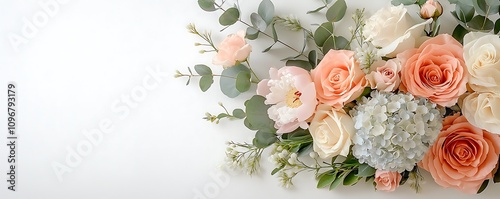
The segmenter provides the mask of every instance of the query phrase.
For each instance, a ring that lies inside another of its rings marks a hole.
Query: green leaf
[[[280,170],[284,168],[285,165],[280,166],[282,167],[278,167],[274,169],[273,170],[271,173],[271,175],[273,175],[280,171]]]
[[[317,54],[315,50],[311,50],[308,55],[308,59],[310,64],[312,67],[313,70],[316,66],[318,61],[317,58]]]
[[[457,25],[454,30],[452,34],[452,35],[455,39],[461,43],[463,43],[463,38],[469,31],[464,28],[463,26],[459,25]]]
[[[341,20],[345,15],[347,7],[345,0],[337,0],[327,11],[326,16],[327,20],[331,22],[337,22]]]
[[[331,185],[330,184],[329,190],[333,190],[334,189],[344,181],[345,177],[345,173],[343,173],[335,179]]]
[[[201,64],[197,65],[195,65],[195,71],[200,75],[205,76],[209,75],[207,76],[212,76],[212,74],[213,74],[211,69],[208,66]]]
[[[411,5],[416,3],[418,1],[414,0],[393,0],[391,1],[392,5],[397,6],[401,4],[406,5]]]
[[[456,16],[457,15],[459,20],[463,22],[469,22],[474,17],[475,11],[473,6],[471,6],[464,4],[456,4],[455,8],[456,12]]]
[[[250,81],[251,76],[250,72],[246,71],[242,71],[238,73],[236,80],[236,89],[240,92],[242,93],[248,91],[251,85],[251,79]]]
[[[484,181],[483,182],[478,191],[477,194],[481,193],[487,188],[489,181],[489,179],[488,179]]]
[[[205,75],[200,78],[199,85],[200,89],[204,92],[208,90],[214,82],[213,77],[212,75]]]
[[[496,14],[499,12],[500,1],[496,0],[476,0],[472,1],[474,7],[477,13],[480,15],[486,16]]]
[[[298,155],[307,154],[313,150],[313,148],[312,141],[311,143],[305,144],[306,145],[302,144],[301,147],[298,152],[300,154]]]
[[[328,173],[324,175],[318,180],[317,188],[323,188],[330,185],[335,181],[336,177],[336,175],[332,173]]]
[[[245,112],[241,109],[234,109],[232,115],[237,118],[240,119],[242,119],[246,117],[246,116]]]
[[[272,24],[272,29],[273,39],[275,43],[278,42],[278,37],[277,32],[275,26],[275,24]]]
[[[261,31],[265,31],[267,27],[267,25],[265,21],[256,13],[252,13],[250,16],[251,23],[252,23],[254,27]]]
[[[499,183],[500,181],[500,169],[497,169],[496,173],[494,174],[493,181],[495,183]],[[500,166],[500,159],[498,163]]]
[[[256,131],[257,129],[258,131],[258,129],[254,127],[249,123],[248,118],[245,118],[244,123],[244,124],[248,129]]]
[[[272,23],[274,16],[275,8],[273,3],[269,0],[264,0],[259,4],[258,11],[258,15],[265,21],[267,25],[270,25]]]
[[[357,176],[360,177],[367,177],[375,175],[376,170],[372,167],[367,164],[361,164],[358,169],[358,170]]]
[[[224,113],[220,113],[217,117],[217,119],[221,119],[230,116],[228,114]]]
[[[334,27],[333,23],[329,22],[324,22],[326,23],[321,24],[316,30],[314,34],[314,38],[315,42],[319,47],[323,47],[323,46],[328,39],[333,38],[334,34],[333,32],[334,28]]]
[[[265,148],[269,146],[277,141],[277,137],[276,137],[275,133],[266,131],[259,130],[256,134],[254,140],[253,138],[253,143],[256,147],[261,148]]]
[[[316,13],[322,10],[327,7],[326,5],[324,6],[322,6],[314,10],[309,11],[305,14],[309,14]]]
[[[480,15],[477,15],[468,23],[469,27],[476,30],[486,31],[490,31],[494,28],[494,24],[491,20]]]
[[[355,171],[351,171],[345,178],[343,182],[343,185],[349,186],[350,184],[351,186],[357,183],[361,178],[362,177],[358,177],[356,172]]]
[[[205,11],[211,12],[217,10],[215,7],[215,0],[198,0],[198,5],[201,6],[199,7]]]
[[[295,66],[305,69],[305,70],[310,71],[312,68],[311,64],[307,61],[301,60],[289,60],[287,61],[286,62],[286,66]]]
[[[268,50],[272,50],[271,49],[276,43],[277,42],[274,43],[262,51],[264,53],[270,51]]]
[[[247,127],[250,126],[252,130],[274,130],[275,132],[274,125],[274,121],[271,120],[268,115],[267,111],[271,105],[267,105],[264,103],[265,99],[263,96],[255,95],[254,96],[245,102],[246,109],[245,109],[247,117],[246,119],[248,124]]]
[[[498,34],[499,31],[500,33],[500,18],[496,20],[494,30],[494,34]]]
[[[467,27],[466,23],[461,20],[456,11],[452,11],[451,13],[453,17],[457,20],[458,24],[464,27]]]
[[[254,40],[257,39],[260,32],[255,28],[253,27],[248,27],[246,31],[246,38],[250,40]]]
[[[237,97],[241,92],[236,88],[236,84],[237,76],[242,71],[250,73],[249,69],[245,66],[240,64],[241,65],[234,66],[227,68],[222,72],[220,80],[220,86],[222,93],[231,98]]]
[[[238,9],[234,7],[227,9],[219,18],[219,23],[224,26],[228,26],[233,24],[237,22],[239,19],[240,14]]]
[[[334,37],[335,39],[335,44],[334,48],[337,50],[350,50],[350,46],[348,46],[349,41],[345,38],[341,36],[336,36]]]

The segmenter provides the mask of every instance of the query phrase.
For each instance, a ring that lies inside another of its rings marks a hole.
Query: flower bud
[[[426,19],[434,18],[435,19],[442,15],[443,11],[443,7],[442,6],[439,2],[432,0],[427,0],[427,2],[421,6],[420,14],[421,18]]]

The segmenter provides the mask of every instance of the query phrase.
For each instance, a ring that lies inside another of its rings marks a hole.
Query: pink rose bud
[[[434,18],[434,19],[442,15],[443,11],[443,7],[442,6],[439,2],[433,0],[429,0],[424,4],[423,4],[421,8],[420,15],[423,19],[427,19]]]

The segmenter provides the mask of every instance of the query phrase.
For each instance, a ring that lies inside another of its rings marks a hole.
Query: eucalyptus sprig
[[[219,101],[219,106],[221,106],[224,110],[224,112],[219,114],[215,115],[212,114],[207,112],[205,115],[204,119],[211,122],[215,122],[217,124],[219,123],[221,119],[226,118],[231,120],[238,119],[244,119],[246,116],[245,112],[241,109],[234,109],[231,114],[226,107],[220,102]]]
[[[195,43],[195,46],[208,46],[212,48],[212,50],[201,50],[200,53],[211,52],[218,52],[218,50],[214,44],[212,37],[211,32],[205,31],[200,33],[200,31],[198,31],[195,25],[195,24],[192,23],[187,26],[187,28],[189,33],[194,34],[198,36],[208,43]]]

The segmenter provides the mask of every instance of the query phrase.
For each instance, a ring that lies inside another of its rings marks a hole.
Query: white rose
[[[352,143],[351,138],[355,133],[354,123],[351,117],[343,111],[336,111],[330,106],[321,103],[318,107],[314,117],[309,127],[309,129],[313,139],[313,149],[321,158],[326,159],[339,155],[346,156],[349,154],[349,149]]]
[[[485,33],[475,32],[470,32],[464,36],[464,58],[466,62],[467,69],[469,76],[469,85],[473,90],[481,92],[489,92],[500,93],[500,39],[497,35],[493,35]]]
[[[482,93],[474,92],[466,97],[463,102],[462,113],[471,124],[479,128],[484,129],[492,133],[500,134],[500,95],[492,93]]]
[[[432,19],[417,24],[407,12],[407,10],[402,4],[399,6],[394,6],[386,7],[377,11],[376,13],[367,20],[363,32],[364,36],[376,46],[382,48],[378,51],[382,56],[395,57],[395,55],[403,51],[411,48],[415,48],[418,39],[421,37],[426,25],[432,22]]]

